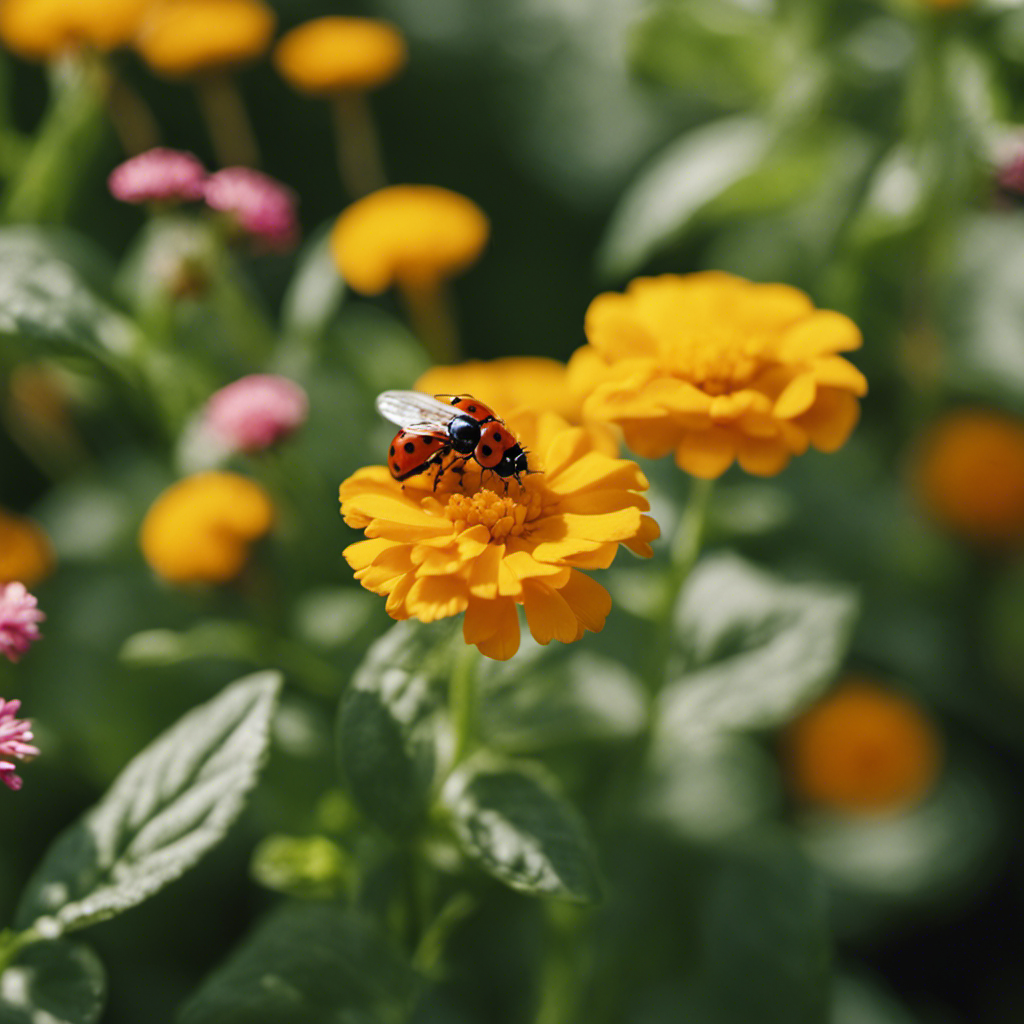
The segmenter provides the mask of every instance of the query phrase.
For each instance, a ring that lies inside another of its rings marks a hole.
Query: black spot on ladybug
[[[404,443],[404,450],[408,453],[413,453],[415,449],[415,444],[411,441]]]
[[[467,407],[468,411],[472,413],[477,411],[477,407],[475,405],[471,405]]]
[[[494,435],[494,440],[499,443],[503,440],[501,434],[496,432]]]
[[[392,464],[396,472],[400,469],[400,465],[398,461],[396,459]]]
[[[491,455],[493,450],[490,445],[483,444],[481,448],[483,455],[486,457]]]
[[[390,448],[389,452],[390,456],[394,456],[395,454],[395,447],[393,444]]]

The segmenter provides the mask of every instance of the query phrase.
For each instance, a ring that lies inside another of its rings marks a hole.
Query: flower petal
[[[809,373],[802,373],[794,378],[786,387],[776,401],[773,412],[775,417],[783,419],[793,419],[803,414],[813,405],[817,392],[817,386],[814,376]]]
[[[507,660],[515,654],[520,645],[520,627],[515,601],[508,598],[490,601],[471,599],[467,608],[463,626],[463,635],[466,643],[475,644],[484,656],[497,660]]]
[[[466,609],[469,599],[468,589],[463,581],[457,577],[443,577],[429,576],[416,579],[405,600],[406,606],[414,616],[422,622],[431,622],[458,614]]]
[[[714,479],[722,475],[735,460],[737,437],[732,433],[720,428],[713,428],[705,431],[692,431],[685,433],[676,450],[675,461],[680,468],[694,476],[704,479]]]
[[[782,440],[766,440],[742,436],[739,441],[737,460],[744,470],[754,475],[767,477],[776,475],[788,465],[791,455]]]
[[[867,394],[868,384],[864,375],[851,363],[839,356],[830,356],[815,360],[812,366],[812,370],[819,385],[832,387],[848,391],[855,395],[862,397]]]
[[[585,574],[574,570],[568,582],[559,592],[572,609],[574,614],[582,626],[591,631],[596,632],[602,629],[612,606],[611,596],[605,588]]]
[[[789,329],[781,338],[779,348],[780,355],[788,361],[801,359],[809,360],[817,356],[859,349],[863,342],[860,330],[849,318],[838,312],[827,310],[817,310]]]
[[[856,398],[848,392],[829,388],[821,388],[815,406],[797,421],[807,432],[814,447],[823,452],[830,453],[839,449],[846,441],[859,420],[860,408]]]
[[[576,615],[561,594],[541,582],[530,580],[525,583],[523,589],[523,603],[528,626],[533,637],[539,644],[547,645],[553,638],[568,644],[575,639],[578,627]]]

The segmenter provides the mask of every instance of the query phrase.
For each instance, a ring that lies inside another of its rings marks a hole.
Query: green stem
[[[381,188],[387,183],[380,151],[379,141],[368,102],[364,94],[347,92],[337,95],[332,102],[333,124],[340,177],[344,187],[351,197],[355,199]]]
[[[453,767],[461,762],[473,748],[477,742],[476,731],[477,705],[476,682],[476,667],[480,656],[476,646],[466,645],[464,650],[456,657],[449,685],[449,708],[454,736]]]
[[[586,965],[584,958],[588,948],[586,943],[581,942],[580,927],[585,919],[586,910],[569,904],[551,902],[546,905],[546,947],[540,982],[539,1001],[533,1024],[570,1024],[577,1019],[584,990]]]
[[[19,932],[9,929],[0,932],[0,975],[16,959],[21,950],[27,946],[40,940],[41,936],[32,928]]]
[[[458,362],[460,357],[460,344],[457,324],[449,290],[443,282],[432,283],[400,284],[400,290],[413,330],[435,362],[444,365]]]

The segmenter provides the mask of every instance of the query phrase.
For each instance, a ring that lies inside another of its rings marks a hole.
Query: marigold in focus
[[[329,238],[332,255],[343,278],[355,291],[367,295],[378,295],[394,285],[416,289],[430,289],[467,268],[476,261],[488,240],[490,223],[478,206],[466,197],[436,186],[400,185],[383,188],[353,203],[339,217]]]
[[[900,811],[918,802],[931,790],[940,769],[941,747],[937,732],[915,703],[868,680],[852,678],[790,725],[783,740],[791,787],[804,800],[846,812],[880,813]]]
[[[1002,547],[1024,546],[1024,422],[1006,415],[983,409],[968,409],[950,413],[931,427],[922,440],[913,475],[915,488],[924,507],[934,519],[946,527],[980,544]]]
[[[276,16],[271,8],[260,0],[173,0],[173,2],[152,5],[135,41],[135,48],[153,70],[168,77],[189,77],[233,68],[256,59],[269,49],[276,26]]]
[[[694,476],[711,479],[722,475],[735,460],[750,474],[773,476],[810,446],[829,453],[843,445],[859,419],[859,399],[868,389],[863,374],[837,353],[858,348],[863,342],[858,328],[844,314],[816,309],[804,293],[783,284],[757,284],[719,271],[635,279],[624,292],[599,295],[588,308],[584,327],[590,344],[576,351],[569,365],[571,384],[585,397],[584,414],[621,425],[628,445],[640,455],[657,459],[673,451],[677,465]]]
[[[435,470],[398,484],[383,465],[361,468],[340,486],[341,510],[347,525],[365,530],[367,539],[350,545],[343,554],[364,587],[387,598],[386,610],[395,619],[415,618],[427,623],[464,612],[463,637],[490,658],[508,660],[520,646],[519,604],[523,606],[530,631],[537,643],[574,642],[588,630],[601,630],[612,605],[607,590],[580,570],[608,568],[621,544],[643,557],[651,555],[650,542],[660,534],[656,523],[645,513],[650,507],[641,493],[649,484],[636,464],[596,451],[591,435],[554,414],[524,411],[508,418],[509,426],[528,450],[532,473],[520,484],[511,479],[507,486],[492,473],[484,483],[478,466],[470,460],[461,479],[454,471],[443,474],[434,491]]]
[[[213,471],[196,474],[173,484],[158,497],[147,513],[140,532],[140,543],[145,559],[158,575],[171,583],[226,583],[238,576],[247,562],[251,544],[269,532],[273,523],[274,509],[271,500],[263,488],[247,478],[228,472]]]
[[[152,0],[1,0],[0,5],[0,38],[6,47],[19,56],[33,60],[48,60],[72,50],[87,47],[106,52],[127,44],[132,40],[147,6]]]
[[[52,544],[42,528],[30,519],[12,514],[0,509],[0,583],[20,582],[31,588],[52,573],[55,561]]]
[[[347,91],[368,91],[393,79],[405,65],[408,55],[404,36],[390,23],[369,18],[330,16],[308,21],[286,33],[277,44],[273,56],[275,68],[294,89],[312,96],[323,97]]]

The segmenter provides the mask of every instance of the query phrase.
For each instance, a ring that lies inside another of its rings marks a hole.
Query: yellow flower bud
[[[365,18],[333,16],[308,21],[285,34],[274,49],[273,60],[278,72],[294,89],[312,96],[328,96],[347,91],[364,91],[373,89],[391,80],[401,71],[407,60],[407,48],[403,37],[396,27],[386,22]]]
[[[238,576],[248,560],[250,545],[269,532],[273,523],[274,510],[270,497],[257,483],[233,473],[213,471],[191,476],[172,485],[159,496],[147,512],[140,533],[140,543],[145,559],[158,575],[171,583],[226,583]]]
[[[0,39],[6,47],[19,56],[35,60],[52,59],[67,51],[87,46],[105,52],[127,44],[132,40],[149,0],[4,0],[0,5]]]
[[[30,519],[14,515],[0,508],[0,583],[21,582],[27,587],[33,586],[51,574],[54,568],[55,558],[51,542],[42,529]]]

